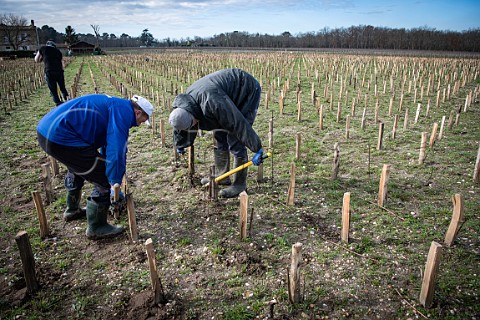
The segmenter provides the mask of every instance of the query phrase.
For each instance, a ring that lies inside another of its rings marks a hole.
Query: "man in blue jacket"
[[[258,166],[262,161],[263,150],[261,140],[252,128],[260,102],[261,90],[259,82],[250,74],[240,69],[225,69],[210,74],[198,80],[188,87],[185,94],[181,94],[176,97],[172,105],[174,109],[170,114],[169,121],[174,129],[174,142],[178,152],[183,153],[185,148],[193,145],[198,129],[214,131],[215,144],[214,151],[214,158],[216,170],[215,176],[221,175],[229,170],[230,162],[230,152],[234,157],[234,168],[244,164],[248,161],[246,146],[255,154],[252,160],[253,164]],[[231,198],[236,196],[246,189],[247,168],[234,174],[232,185],[219,191],[219,197]],[[223,179],[218,184],[230,184],[229,179]],[[200,181],[204,184],[209,182],[209,178],[205,178]]]
[[[86,234],[89,239],[98,239],[120,235],[125,230],[120,226],[114,226],[107,223],[107,217],[109,209],[111,189],[116,183],[121,184],[126,168],[126,158],[129,129],[149,120],[154,108],[147,99],[134,95],[130,100],[98,94],[84,96],[68,101],[53,109],[42,118],[37,127],[37,137],[40,145],[45,152],[67,166],[68,171],[65,177],[64,182],[67,192],[67,208],[64,213],[64,220],[69,221],[86,217],[88,224]],[[86,179],[95,186],[90,196],[87,200],[86,212],[80,208],[81,190]]]

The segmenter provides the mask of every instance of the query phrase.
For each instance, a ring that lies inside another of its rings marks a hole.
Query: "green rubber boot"
[[[84,219],[86,216],[86,212],[85,208],[80,208],[81,193],[81,189],[79,190],[71,191],[67,191],[66,202],[67,207],[63,214],[64,221],[68,222],[73,220]]]
[[[88,227],[87,225],[86,235],[88,239],[95,240],[114,237],[123,233],[125,229],[121,226],[114,226],[107,223],[107,217],[109,210],[110,205],[108,202],[102,203],[98,203],[94,201],[89,198],[87,201],[86,213],[87,217]]]
[[[233,182],[231,186],[226,188],[219,191],[218,196],[222,198],[230,198],[238,196],[242,191],[246,190],[246,183],[248,168],[246,168],[234,174],[233,178]],[[234,166],[235,168],[244,164],[249,160],[246,158],[238,158],[234,157]]]
[[[229,151],[222,151],[214,148],[215,177],[217,177],[227,172],[230,168],[230,156]],[[228,178],[223,179],[218,182],[219,185],[230,185],[231,183],[230,177],[226,177]],[[201,179],[201,184],[204,185],[210,182],[210,178],[209,177],[205,177]]]

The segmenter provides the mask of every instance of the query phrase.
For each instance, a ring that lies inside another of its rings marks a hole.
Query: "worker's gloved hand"
[[[259,166],[263,161],[262,157],[263,155],[263,151],[261,148],[253,157],[251,161],[255,166]]]
[[[181,147],[180,147],[176,149],[176,152],[181,155],[185,154],[185,148]]]

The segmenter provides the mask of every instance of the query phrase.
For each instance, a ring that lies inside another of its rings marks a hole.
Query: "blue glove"
[[[185,154],[185,149],[182,147],[178,148],[177,147],[176,152],[182,155]]]
[[[263,151],[261,148],[253,157],[251,161],[255,166],[259,166],[263,161],[262,157],[263,155]]]
[[[119,197],[118,202],[121,202],[125,200],[125,197],[122,191],[119,192]],[[111,203],[112,203],[116,202],[114,200],[114,193],[115,193],[113,189],[111,189],[110,195]]]

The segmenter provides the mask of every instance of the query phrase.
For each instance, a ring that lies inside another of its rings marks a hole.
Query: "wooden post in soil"
[[[302,107],[301,103],[300,92],[298,92],[297,97],[298,100],[297,105],[297,121],[300,122],[302,118],[301,115],[302,117]]]
[[[22,268],[26,284],[27,292],[30,294],[32,294],[39,290],[40,286],[36,277],[35,268],[35,260],[33,255],[31,246],[28,235],[26,231],[19,231],[15,237],[15,240],[19,249],[20,256],[22,263]]]
[[[120,184],[116,183],[115,183],[113,187],[114,195],[114,202],[118,202],[120,197],[120,188],[121,190]],[[118,219],[119,217],[119,210],[114,210],[114,219]]]
[[[337,111],[336,122],[339,123],[341,118],[341,103],[340,101],[338,102]]]
[[[340,151],[339,144],[335,142],[334,149],[333,166],[331,179],[334,180],[337,178],[339,170],[340,161],[339,156],[340,158]]]
[[[264,181],[263,170],[263,163],[261,163],[257,168],[257,177],[256,181],[260,183]]]
[[[404,121],[404,125],[403,127],[405,131],[408,127],[408,108],[405,109]]]
[[[451,130],[453,125],[453,118],[455,113],[453,109],[450,113],[448,122],[448,126],[447,126],[449,130]]]
[[[146,240],[145,245],[149,266],[150,275],[152,290],[154,290],[154,300],[155,304],[159,304],[167,301],[164,293],[162,284],[158,274],[156,264],[155,251],[153,247],[153,242],[151,238]]]
[[[53,173],[53,176],[57,176],[59,173],[59,166],[57,161],[54,157],[50,156],[47,158],[49,158],[51,169]]]
[[[434,147],[433,146],[435,142],[437,134],[438,127],[438,123],[436,121],[433,126],[429,142],[429,145],[430,149]]]
[[[324,105],[322,104],[320,105],[319,114],[319,129],[322,130],[323,130],[323,119],[324,109]]]
[[[464,203],[463,198],[461,194],[456,194],[452,197],[453,207],[454,205],[453,211],[452,218],[448,229],[446,233],[444,242],[447,247],[450,247],[454,241],[461,227],[465,220],[464,215]]]
[[[51,177],[51,171],[49,162],[44,164],[42,164],[42,174],[44,189],[45,189],[46,199],[47,203],[51,203],[53,200],[53,191]]]
[[[301,147],[301,135],[302,134],[298,133],[296,135],[296,149],[295,156],[296,160],[298,160],[300,159]]]
[[[362,130],[365,129],[366,113],[366,108],[364,108],[363,111],[361,122],[361,128]]]
[[[36,191],[32,191],[32,196],[36,209],[40,227],[40,236],[42,239],[46,237],[49,233],[49,229],[48,224],[45,213],[40,193]]]
[[[350,192],[345,192],[347,193],[344,193],[342,209],[342,223],[341,240],[344,242],[348,243],[349,239],[350,214]]]
[[[478,150],[477,157],[474,169],[473,180],[473,182],[477,184],[480,183],[480,145]]]
[[[422,284],[421,291],[419,299],[421,304],[426,308],[430,308],[432,306],[435,284],[435,283],[442,254],[442,247],[438,242],[432,241],[428,255],[423,279]]]
[[[210,172],[209,179],[210,179],[209,186],[209,194],[208,199],[212,201],[217,201],[218,199],[218,184],[219,183],[215,182],[215,166],[211,166],[210,168]]]
[[[377,200],[378,206],[383,207],[386,200],[387,194],[387,188],[390,172],[391,165],[387,164],[384,164],[382,170],[379,187],[378,198]]]
[[[240,240],[245,240],[247,236],[247,222],[248,202],[248,194],[244,191],[242,191],[239,196],[240,202],[239,216],[240,220]]]
[[[421,143],[418,162],[419,164],[423,164],[426,156],[426,152],[427,136],[427,132],[422,132],[421,137]]]
[[[292,247],[292,251],[290,268],[288,274],[288,294],[290,303],[294,304],[298,303],[302,301],[301,288],[301,276],[300,271],[302,259],[302,243],[295,243]]]
[[[383,142],[384,128],[384,124],[385,123],[381,122],[379,124],[379,129],[377,145],[377,150],[381,150],[383,146]]]
[[[446,116],[443,116],[441,121],[440,132],[439,130],[438,140],[441,140],[443,138],[444,128],[445,124]]]
[[[129,228],[132,242],[133,241],[134,242],[138,240],[138,231],[136,221],[135,211],[133,198],[131,194],[126,194],[127,214],[128,212]]]
[[[287,205],[292,205],[294,204],[295,184],[295,164],[293,161],[291,165],[290,176],[290,181],[287,194]]]
[[[161,143],[161,147],[164,148],[166,146],[165,141],[165,121],[166,120],[162,119],[160,121],[160,131]]]
[[[190,177],[193,177],[195,173],[195,169],[194,160],[195,159],[194,152],[194,145],[190,145],[192,146],[188,147],[188,173]]]
[[[394,117],[394,121],[392,131],[392,140],[395,140],[396,136],[396,132],[398,127],[399,117],[399,116],[397,113]]]
[[[346,117],[346,130],[345,135],[346,139],[349,139],[350,127],[351,119],[350,121],[351,117],[352,116],[348,115]]]
[[[418,103],[416,114],[414,123],[416,124],[418,121],[420,113],[421,107],[421,105],[422,104]]]

